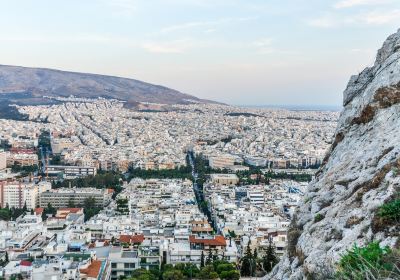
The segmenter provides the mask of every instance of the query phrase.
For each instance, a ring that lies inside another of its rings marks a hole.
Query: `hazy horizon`
[[[46,0],[31,1],[18,0],[14,1],[0,1],[0,22],[5,28],[0,29],[0,64],[48,68],[125,77],[165,86],[202,98],[230,104],[270,104],[342,106],[342,94],[350,75],[356,74],[373,63],[377,50],[385,38],[400,26],[400,2],[392,0],[298,0],[274,2],[257,0],[250,1],[238,0],[222,1],[198,0],[156,0],[152,1],[132,0],[100,0],[57,2]]]

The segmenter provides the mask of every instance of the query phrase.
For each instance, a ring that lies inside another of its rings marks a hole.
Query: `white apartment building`
[[[75,205],[83,205],[86,198],[94,198],[97,207],[102,207],[106,205],[109,201],[111,197],[107,189],[85,188],[61,188],[59,189],[48,190],[44,192],[41,192],[39,202],[40,207],[46,207],[50,203],[53,207],[58,208],[63,208],[68,207],[68,203],[72,201]]]
[[[51,184],[47,182],[41,182],[37,184],[33,183],[11,182],[0,182],[0,207],[6,207],[6,206],[18,208],[23,208],[25,204],[28,209],[32,209],[36,208],[39,203],[39,198],[40,194],[46,191],[51,189]]]
[[[220,155],[222,156],[217,156],[209,157],[209,165],[211,168],[218,169],[223,169],[228,167],[234,165],[235,161],[235,158],[229,155]]]
[[[4,150],[0,150],[0,170],[4,170],[7,166],[7,161],[6,152]]]
[[[251,204],[256,205],[263,205],[265,200],[264,197],[264,190],[261,188],[249,188],[247,192],[247,197],[250,201]]]
[[[46,173],[50,176],[57,176],[62,173],[64,179],[72,179],[80,177],[83,177],[91,175],[94,176],[98,173],[96,167],[73,166],[71,166],[51,165],[47,165],[49,166],[46,166]]]
[[[52,138],[51,140],[51,144],[52,152],[55,154],[61,154],[62,151],[69,148],[73,146],[74,144],[70,139],[66,138]]]
[[[131,275],[133,271],[139,268],[139,262],[138,251],[135,249],[128,249],[130,248],[125,249],[120,247],[114,247],[110,249],[109,259],[111,266],[111,280],[116,280],[121,278],[119,277],[127,277]]]
[[[239,183],[239,177],[235,174],[211,174],[210,176],[211,182],[212,184],[217,185],[235,185]]]

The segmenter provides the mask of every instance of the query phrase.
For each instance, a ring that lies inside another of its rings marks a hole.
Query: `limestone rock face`
[[[308,192],[299,207],[288,234],[290,239],[287,254],[265,279],[326,279],[325,275],[332,275],[336,264],[342,254],[354,244],[363,245],[374,240],[379,241],[381,246],[388,245],[392,247],[399,244],[399,228],[376,228],[373,223],[376,209],[400,192],[400,178],[397,171],[400,166],[400,30],[388,38],[378,52],[374,66],[366,69],[356,76],[352,76],[344,93],[344,108],[339,120],[334,143],[314,181],[310,183]],[[314,219],[318,215],[319,219]]]

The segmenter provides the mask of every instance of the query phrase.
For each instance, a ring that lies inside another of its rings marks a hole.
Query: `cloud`
[[[215,25],[220,23],[223,20],[219,20],[215,21],[196,21],[183,23],[181,24],[173,25],[166,27],[161,30],[162,33],[168,33],[176,31],[194,28],[199,27],[206,27]]]
[[[108,5],[111,9],[111,12],[113,16],[122,17],[130,17],[135,13],[137,9],[137,5],[136,0],[104,0],[104,3]]]
[[[195,21],[178,24],[165,27],[165,28],[161,29],[161,33],[167,33],[184,30],[195,28],[202,27],[206,28],[206,31],[211,30],[215,31],[217,27],[221,25],[226,24],[237,22],[242,22],[254,20],[258,19],[258,17],[254,16],[249,16],[249,17],[227,18],[222,18],[214,20],[204,21]]]
[[[364,5],[379,5],[390,1],[382,0],[342,0],[334,4],[334,8],[339,9],[343,8],[347,8]]]
[[[358,19],[359,21],[363,21],[365,23],[375,25],[381,25],[389,23],[396,22],[400,23],[400,10],[396,9],[398,10],[393,10],[385,12],[372,12],[361,15]]]
[[[344,16],[330,13],[317,18],[307,20],[307,24],[314,27],[323,28],[332,28],[353,25],[359,25],[376,26],[388,24],[393,23],[400,23],[400,12],[399,8],[394,10],[379,10],[368,12],[364,12],[360,13],[350,16]]]
[[[371,53],[375,51],[372,49],[366,49],[358,48],[354,48],[350,50],[352,53]]]
[[[38,35],[16,36],[0,36],[0,41],[7,42],[27,42],[36,43],[34,42],[41,43],[57,43],[80,42],[86,42],[90,43],[92,42],[99,43],[103,43],[112,42],[117,38],[113,38],[103,35],[80,34],[76,35],[54,36],[50,35],[48,36]]]
[[[274,52],[272,45],[273,40],[270,38],[262,38],[252,43],[252,46],[256,47],[258,53],[262,54],[266,54]]]
[[[153,53],[166,54],[177,54],[186,52],[189,48],[193,46],[193,43],[189,40],[174,40],[176,41],[166,42],[149,42],[142,44],[142,48],[149,52]]]
[[[331,16],[327,15],[316,18],[312,19],[311,19],[307,21],[308,25],[315,27],[324,28],[328,28],[335,27],[339,25],[340,25],[340,21],[337,19]]]

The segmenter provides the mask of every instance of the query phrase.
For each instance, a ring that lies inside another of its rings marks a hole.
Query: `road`
[[[192,170],[193,184],[193,188],[195,193],[197,204],[199,205],[199,199],[200,195],[201,195],[199,190],[197,182],[198,176],[198,174],[195,169],[194,161],[192,153],[189,152],[188,154],[189,162],[190,166],[191,164]],[[199,207],[201,211],[200,205]]]
[[[46,169],[47,159],[49,157],[50,153],[49,149],[47,149],[47,147],[40,146],[39,149],[40,149],[41,159],[41,170],[44,175],[46,173]]]
[[[195,166],[193,157],[192,153],[189,152],[188,154],[189,162],[192,168],[192,174],[194,182],[193,183],[193,188],[195,193],[196,201],[200,211],[208,218],[208,221],[215,231],[217,231],[217,229],[215,227],[214,223],[211,218],[211,213],[209,213],[207,214],[201,206],[201,202],[204,201],[203,190],[199,188],[198,183],[197,185],[198,174],[195,169]]]

